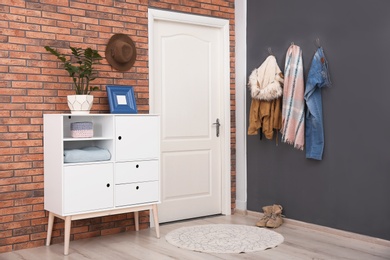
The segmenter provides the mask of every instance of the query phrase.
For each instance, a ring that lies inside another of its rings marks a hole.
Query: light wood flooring
[[[216,216],[186,221],[164,224],[160,226],[161,239],[157,239],[154,228],[143,230],[138,232],[132,231],[113,235],[74,241],[70,242],[69,256],[63,256],[63,243],[0,254],[0,260],[55,260],[59,259],[74,260],[94,259],[121,260],[139,259],[146,260],[154,260],[177,259],[183,260],[236,259],[252,259],[261,260],[265,259],[282,260],[306,259],[317,260],[324,259],[379,260],[390,259],[390,246],[385,243],[376,243],[353,239],[292,224],[288,222],[274,230],[283,235],[285,239],[284,243],[273,249],[243,254],[212,254],[196,252],[178,248],[167,243],[164,237],[170,231],[183,226],[206,224],[235,224],[254,225],[258,217],[235,214],[231,216]]]

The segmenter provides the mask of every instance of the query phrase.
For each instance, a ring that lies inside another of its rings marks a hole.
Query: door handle
[[[221,124],[220,123],[218,118],[217,118],[215,123],[212,124],[216,126],[216,136],[219,137],[219,129]]]

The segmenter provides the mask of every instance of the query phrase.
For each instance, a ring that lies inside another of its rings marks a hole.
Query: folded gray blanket
[[[102,161],[110,160],[111,159],[111,155],[108,149],[96,147],[87,147],[79,149],[64,150],[64,162],[67,163],[85,162]]]

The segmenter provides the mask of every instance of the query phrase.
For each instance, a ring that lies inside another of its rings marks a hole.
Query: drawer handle
[[[137,191],[139,188],[139,186],[136,186]]]
[[[121,140],[123,138],[120,136],[118,136],[118,140]]]
[[[108,182],[106,186],[109,187],[110,187],[110,184]]]
[[[136,168],[139,168],[139,165],[137,163]]]

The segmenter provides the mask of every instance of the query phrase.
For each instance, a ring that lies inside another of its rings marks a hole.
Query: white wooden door
[[[151,105],[154,113],[161,115],[161,181],[162,203],[159,207],[159,222],[165,222],[222,213],[222,139],[226,138],[222,129],[230,118],[226,118],[223,109],[223,87],[226,82],[224,78],[224,31],[215,27],[173,20],[155,20],[153,25],[152,36],[153,41],[149,43],[153,51],[150,57],[153,89],[151,89]],[[217,128],[216,121],[220,122],[221,126]]]

